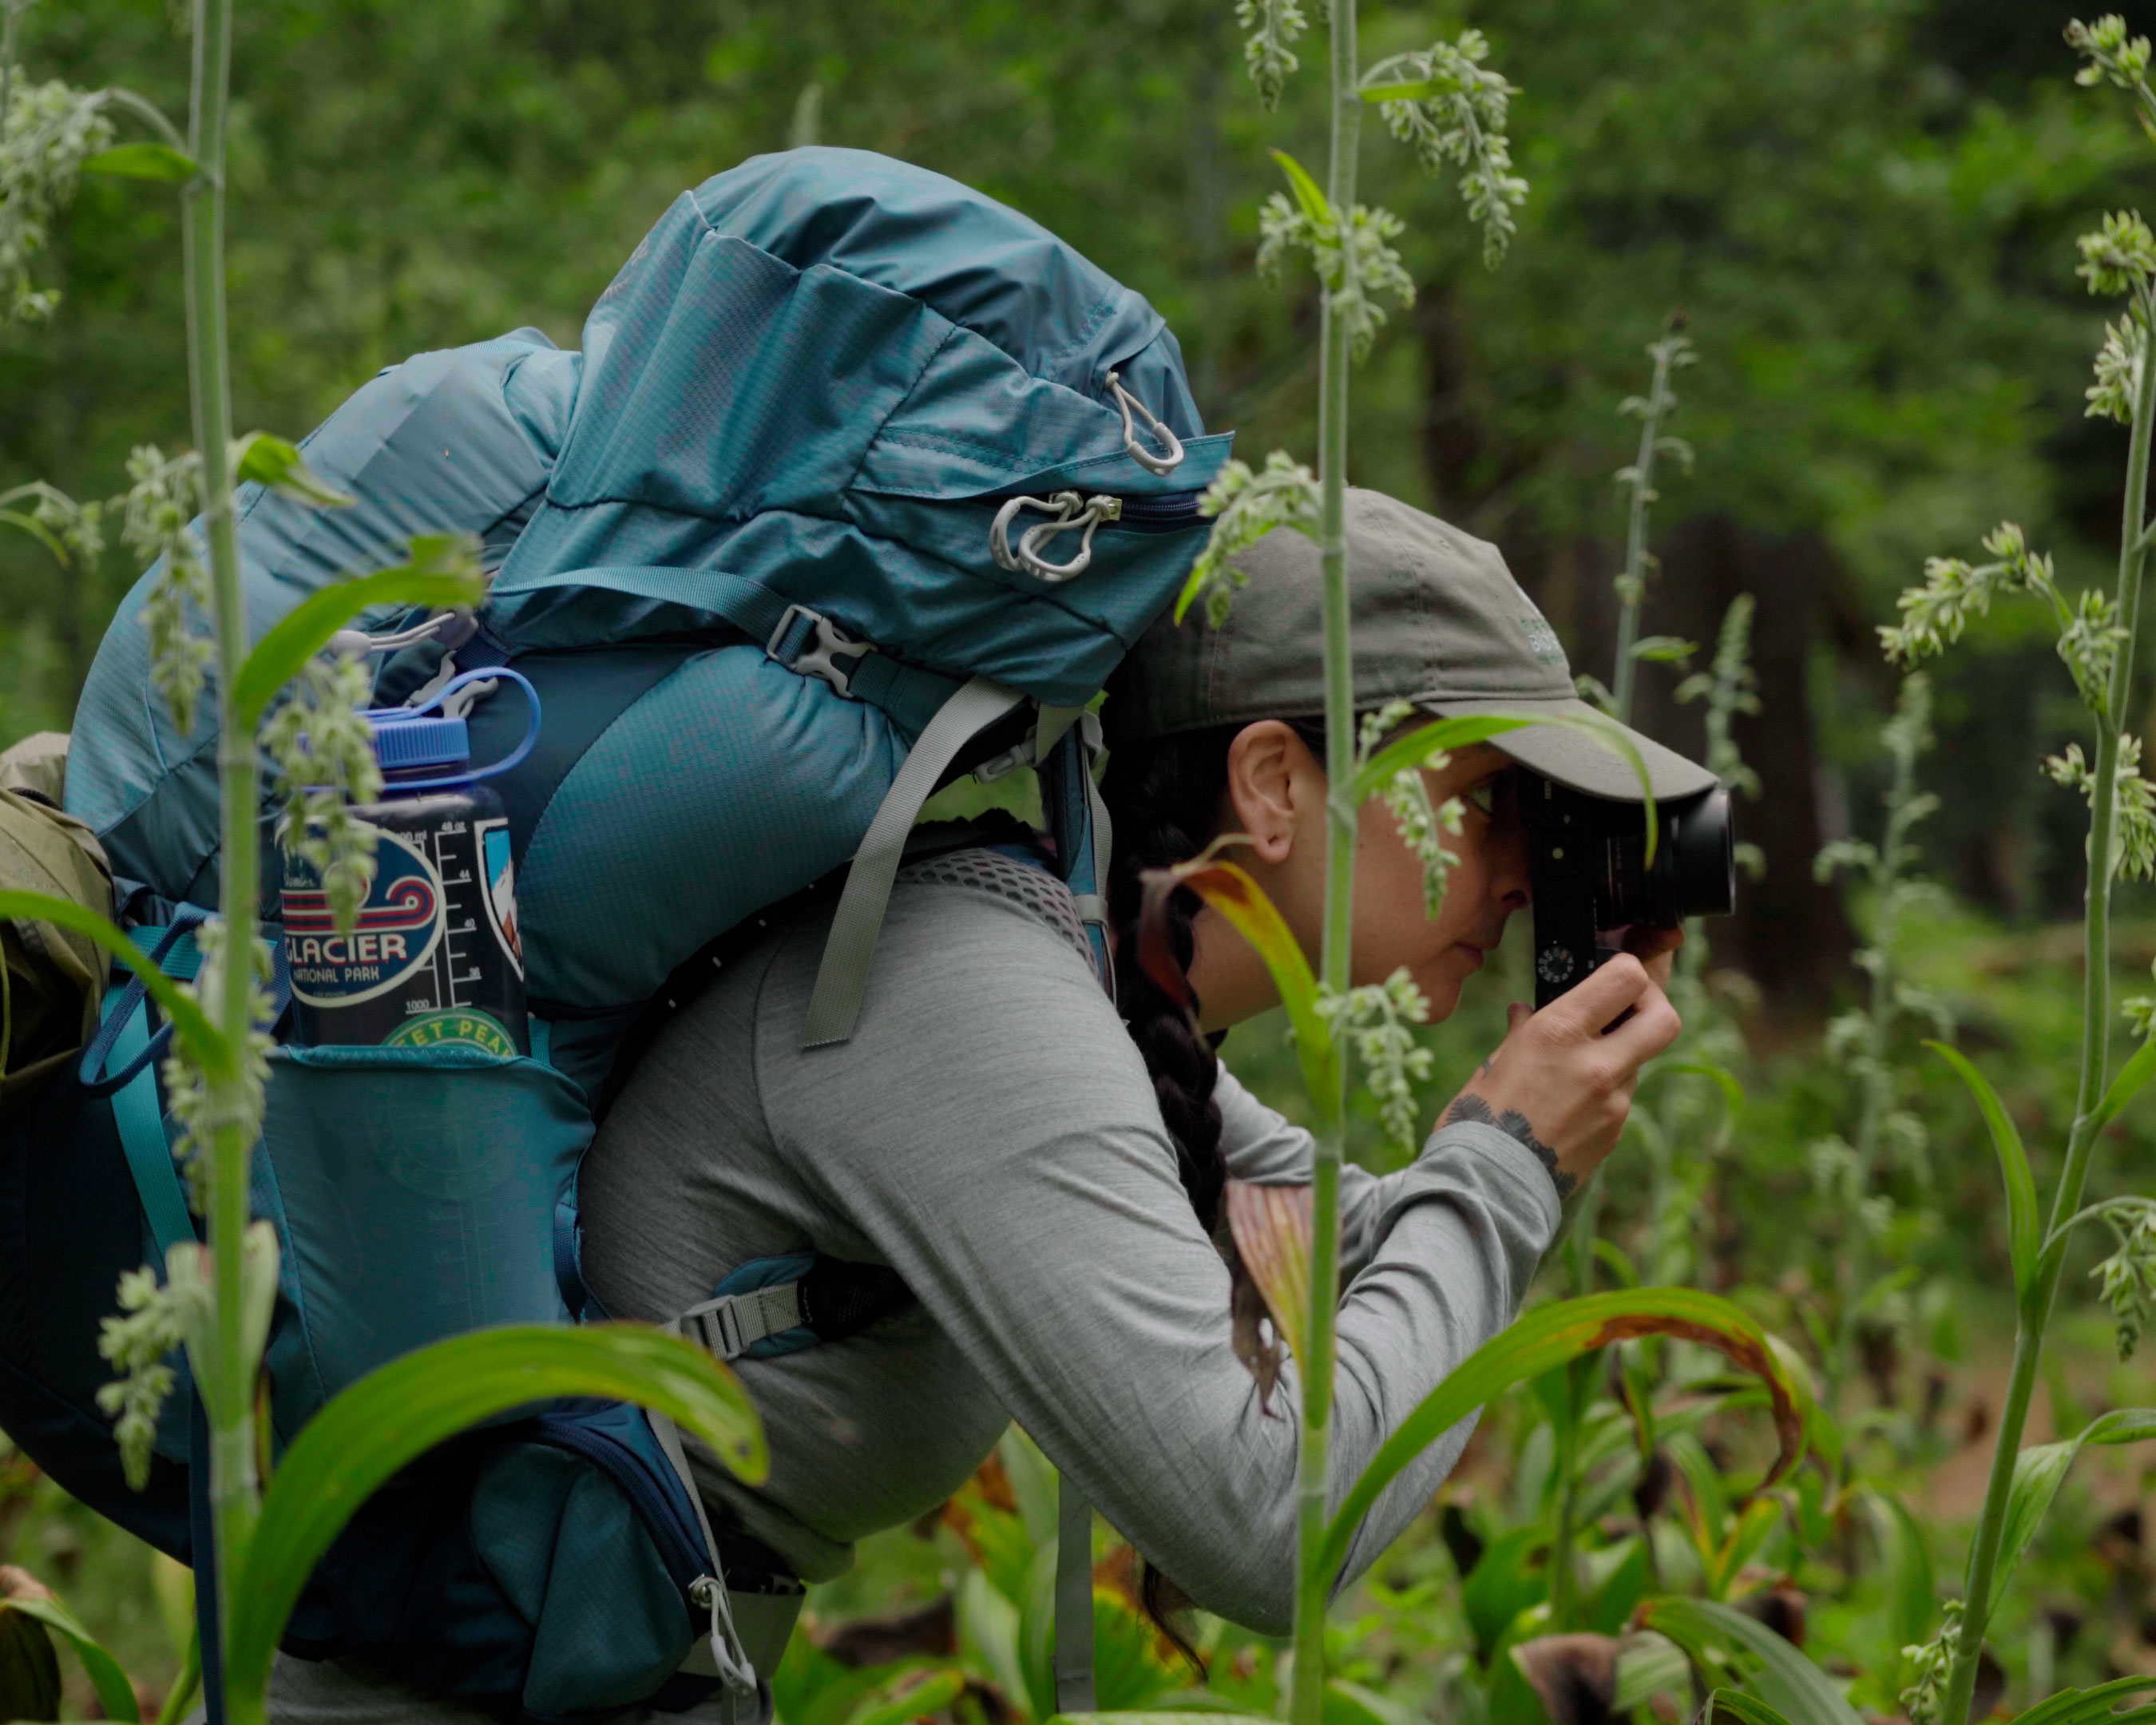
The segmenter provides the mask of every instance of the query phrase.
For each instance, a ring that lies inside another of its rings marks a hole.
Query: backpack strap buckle
[[[876,650],[872,643],[855,640],[824,615],[804,605],[793,603],[783,612],[764,647],[767,656],[798,674],[823,679],[842,696],[850,698],[851,668],[840,666],[839,659],[855,661]]]
[[[682,1332],[721,1361],[730,1362],[743,1356],[758,1343],[805,1324],[800,1282],[795,1280],[716,1297],[683,1312],[679,1320]]]

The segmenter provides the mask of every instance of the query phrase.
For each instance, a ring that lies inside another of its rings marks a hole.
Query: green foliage
[[[1390,212],[1356,204],[1343,232],[1339,216],[1308,172],[1282,151],[1274,155],[1290,181],[1295,199],[1276,192],[1260,211],[1256,270],[1260,280],[1278,286],[1283,262],[1291,253],[1305,256],[1326,292],[1328,309],[1344,323],[1356,359],[1366,358],[1386,316],[1376,296],[1390,295],[1403,307],[1413,305],[1415,289],[1391,244],[1405,228]]]
[[[1911,1683],[1900,1695],[1901,1702],[1912,1725],[1941,1725],[1947,1685],[1953,1666],[1964,1615],[1963,1601],[1953,1599],[1945,1604],[1938,1635],[1928,1642],[1905,1647],[1902,1651],[1911,1670]]]
[[[0,326],[49,318],[59,298],[55,290],[35,287],[30,267],[48,244],[51,224],[72,198],[83,165],[105,150],[114,135],[98,94],[75,90],[58,80],[28,85],[13,81],[13,51],[0,56]],[[6,26],[11,49],[20,6],[16,0],[6,0]]]
[[[1231,560],[1278,526],[1289,526],[1316,536],[1319,501],[1317,478],[1309,468],[1276,449],[1267,458],[1264,469],[1255,473],[1240,459],[1227,462],[1201,497],[1199,511],[1216,521],[1179,594],[1174,614],[1179,622],[1199,597],[1204,597],[1208,624],[1217,628],[1226,622],[1235,593],[1249,578]]]
[[[1376,103],[1392,136],[1409,146],[1425,172],[1438,175],[1448,166],[1460,169],[1460,193],[1471,220],[1481,228],[1483,265],[1492,270],[1502,261],[1517,231],[1514,213],[1527,201],[1528,182],[1514,172],[1507,131],[1510,101],[1519,91],[1501,74],[1481,64],[1488,58],[1488,42],[1480,30],[1463,30],[1457,41],[1389,57],[1363,74],[1362,99]]]
[[[360,1505],[398,1470],[450,1435],[511,1409],[558,1397],[624,1399],[652,1409],[701,1440],[723,1465],[751,1484],[762,1481],[768,1466],[767,1450],[753,1404],[727,1368],[688,1342],[641,1326],[606,1324],[578,1327],[505,1327],[475,1331],[403,1356],[342,1391],[312,1418],[285,1453],[263,1503],[259,1527],[229,1592],[227,1678],[235,1721],[259,1720],[271,1663],[288,1615],[319,1558]]]
[[[2141,742],[2135,736],[2122,735],[2118,740],[2114,775],[2114,829],[2112,850],[2111,872],[2138,880],[2156,878],[2156,788],[2140,774]],[[2093,809],[2097,788],[2094,772],[2077,742],[2043,762],[2046,773],[2054,783],[2078,791]]]
[[[1415,1041],[1409,1027],[1428,1021],[1430,1004],[1404,967],[1393,973],[1383,983],[1359,986],[1337,996],[1321,986],[1315,1006],[1336,1046],[1351,1050],[1378,1106],[1379,1120],[1389,1141],[1404,1153],[1412,1153],[1419,1111],[1415,1086],[1428,1081],[1434,1069],[1434,1055]]]

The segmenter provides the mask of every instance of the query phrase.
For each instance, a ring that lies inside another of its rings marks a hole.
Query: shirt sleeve
[[[1215,1093],[1223,1117],[1222,1149],[1230,1178],[1260,1185],[1305,1185],[1311,1182],[1315,1148],[1313,1135],[1253,1096],[1223,1062]],[[1369,1265],[1383,1240],[1383,1227],[1396,1212],[1390,1200],[1413,1170],[1402,1170],[1382,1178],[1352,1162],[1343,1163],[1340,1184],[1342,1276],[1351,1281]]]
[[[773,1140],[884,1255],[1049,1456],[1141,1551],[1204,1608],[1265,1632],[1285,1633],[1291,1619],[1299,1384],[1291,1362],[1268,1411],[1231,1348],[1228,1273],[1190,1209],[1141,1058],[1085,964],[1028,913],[961,886],[900,893],[878,945],[859,1027],[848,1044],[804,1051],[799,1046],[822,929],[806,927],[767,973],[757,1019],[757,1076]],[[1336,1503],[1399,1424],[1461,1359],[1510,1322],[1558,1219],[1555,1189],[1528,1152],[1493,1127],[1469,1122],[1434,1134],[1414,1166],[1385,1180],[1357,1182],[1356,1236],[1368,1247],[1342,1300],[1332,1455]],[[1356,1538],[1348,1574],[1363,1569],[1425,1503],[1465,1445],[1469,1421],[1430,1447],[1380,1497]],[[1250,1170],[1292,1171],[1291,1132],[1229,1081],[1238,1160]]]

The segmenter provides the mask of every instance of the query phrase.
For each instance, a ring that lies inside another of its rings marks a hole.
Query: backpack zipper
[[[1201,519],[1199,513],[1199,491],[1192,490],[1148,495],[1121,497],[1122,511],[1117,521],[1109,525],[1144,531],[1174,531],[1190,526]]]

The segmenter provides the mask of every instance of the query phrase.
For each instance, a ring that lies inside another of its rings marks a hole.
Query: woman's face
[[[1429,1000],[1433,1020],[1447,1017],[1457,1004],[1461,985],[1499,942],[1508,916],[1529,903],[1527,839],[1513,790],[1516,773],[1509,759],[1493,747],[1481,744],[1455,753],[1443,768],[1424,772],[1434,807],[1457,796],[1463,804],[1462,832],[1441,837],[1454,862],[1436,917],[1426,915],[1422,865],[1380,798],[1361,809],[1358,826],[1352,974],[1355,984],[1381,982],[1404,966]],[[1291,726],[1268,720],[1245,727],[1229,747],[1228,798],[1221,829],[1249,834],[1251,844],[1234,854],[1278,906],[1315,968],[1322,943],[1326,848],[1324,768]],[[1224,1028],[1273,1004],[1277,997],[1255,952],[1209,909],[1199,918],[1192,975],[1207,1029]]]

